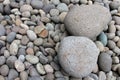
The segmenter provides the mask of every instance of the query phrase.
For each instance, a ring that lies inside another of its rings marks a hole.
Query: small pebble
[[[6,31],[4,26],[0,24],[0,36],[4,36]]]
[[[20,60],[16,60],[14,65],[15,65],[16,70],[19,72],[21,72],[25,70],[25,66],[24,65]]]
[[[31,41],[34,41],[37,37],[35,33],[31,30],[28,30],[27,33],[27,35]]]
[[[49,73],[53,73],[54,70],[53,69],[49,64],[46,64],[44,67],[46,72]]]
[[[6,65],[2,65],[0,68],[0,72],[2,76],[7,76],[9,72],[9,67]]]
[[[35,64],[39,62],[39,61],[38,57],[37,57],[33,55],[26,55],[26,60],[32,64]]]
[[[42,64],[40,63],[39,62],[36,66],[37,71],[42,75],[44,75],[46,73]]]
[[[20,12],[31,11],[32,11],[33,8],[29,5],[27,4],[23,5],[20,7]]]
[[[11,56],[7,58],[6,63],[7,64],[9,68],[14,68],[14,64],[17,59],[16,56]]]
[[[68,8],[66,4],[64,3],[60,3],[59,5],[58,3],[57,9],[61,12],[67,12],[68,10]]]
[[[23,80],[28,80],[28,73],[26,71],[22,71],[21,73],[20,71],[20,79]]]
[[[18,72],[14,69],[10,69],[8,76],[8,80],[13,80],[17,78],[18,76]]]
[[[31,2],[31,6],[36,9],[41,9],[43,6],[43,2],[38,0],[32,0]]]
[[[0,65],[3,65],[6,61],[5,57],[4,56],[0,56]]]
[[[12,32],[8,34],[6,38],[7,42],[11,43],[15,38],[16,37],[16,33],[14,32]]]

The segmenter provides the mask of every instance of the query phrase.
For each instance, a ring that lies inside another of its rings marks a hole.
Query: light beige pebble
[[[117,63],[119,63],[119,58],[117,56],[113,56],[115,57],[112,57],[112,62],[116,64]]]
[[[120,38],[117,43],[117,45],[120,49]]]
[[[4,0],[3,4],[6,5],[10,4],[10,0]]]
[[[27,25],[22,23],[21,25],[20,23],[20,27],[21,27],[26,30],[30,29],[29,28]]]
[[[52,67],[50,66],[52,65],[46,64],[44,67],[46,72],[49,73],[53,73],[54,71]]]
[[[104,47],[104,52],[109,51],[109,48],[108,47]]]
[[[17,55],[18,49],[18,45],[14,42],[12,42],[9,49],[10,49],[10,54],[13,55]]]
[[[117,70],[117,71],[119,74],[120,76],[120,65]]]
[[[4,76],[0,75],[0,80],[5,80]]]
[[[7,59],[10,55],[10,54],[8,50],[4,50],[4,55]]]
[[[99,41],[97,41],[95,42],[97,46],[101,52],[104,51],[104,45]]]
[[[60,21],[63,22],[65,18],[65,17],[67,14],[67,12],[62,12],[59,16]]]
[[[113,66],[112,64],[112,69],[113,71],[117,71],[118,67],[120,67],[120,64],[114,64]]]
[[[118,55],[120,55],[120,48],[117,47],[117,46],[112,50]]]
[[[120,39],[119,36],[115,36],[113,39],[114,42],[116,42]]]
[[[120,31],[120,25],[115,25],[117,30]]]
[[[108,40],[109,39],[113,39],[115,37],[115,33],[107,33]]]
[[[20,60],[16,60],[14,65],[15,65],[16,70],[19,72],[24,71],[25,70],[25,66]]]
[[[18,34],[16,34],[16,38],[18,39],[22,39],[22,35]]]
[[[45,16],[47,14],[41,9],[40,8],[39,12],[41,16]]]
[[[96,64],[96,65],[92,72],[95,73],[97,73],[99,69],[98,66],[98,64]]]
[[[106,76],[105,72],[101,71],[97,74],[99,75],[99,80],[106,80]]]
[[[92,5],[94,3],[90,0],[88,1],[88,5]]]
[[[114,24],[115,24],[115,21],[111,21],[109,25],[109,33],[115,33],[116,32],[116,28]]]
[[[6,36],[1,36],[0,39],[1,40],[5,41],[6,40]]]

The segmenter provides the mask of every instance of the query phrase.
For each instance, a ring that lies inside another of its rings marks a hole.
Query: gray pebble
[[[9,33],[7,36],[7,40],[6,38],[7,42],[11,43],[15,38],[16,37],[16,33],[14,32]]]
[[[32,0],[31,2],[31,6],[36,9],[41,9],[43,6],[43,2],[39,0]]]
[[[110,49],[114,49],[116,46],[115,42],[111,40],[108,40],[108,44],[107,44]]]
[[[20,74],[20,79],[23,80],[28,80],[28,73],[26,71],[22,71]]]
[[[5,15],[6,14],[10,14],[11,12],[11,10],[10,5],[6,5],[4,8]]]
[[[29,72],[30,76],[33,76],[31,77],[36,76],[40,76],[36,69],[36,67],[35,69],[32,65],[29,69]]]
[[[9,67],[10,68],[14,68],[14,63],[17,59],[16,56],[11,56],[7,58],[6,63]]]
[[[8,80],[13,80],[17,78],[18,76],[18,72],[14,69],[10,69],[8,76]]]
[[[73,3],[78,3],[80,1],[78,0],[69,0]]]
[[[48,5],[44,5],[43,10],[47,13],[52,9],[56,8],[55,7],[55,5],[51,4],[46,4]]]
[[[25,70],[25,67],[22,61],[18,60],[16,60],[14,64],[15,67],[18,72],[21,72]]]
[[[3,65],[0,67],[0,71],[1,75],[6,76],[8,75],[9,71],[9,67],[7,65]]]
[[[4,7],[2,3],[0,3],[0,13],[3,13]]]
[[[46,29],[50,31],[53,31],[54,29],[54,25],[50,23],[47,23],[46,25]]]
[[[46,56],[45,56],[41,53],[39,56],[40,63],[44,64],[48,63],[48,60]]]
[[[33,9],[30,5],[26,4],[24,6],[23,4],[20,8],[20,12],[28,11],[32,11]]]
[[[6,31],[4,26],[0,24],[0,36],[4,36]]]
[[[42,80],[41,77],[37,76],[32,76],[34,77],[29,77],[29,79],[27,80]]]
[[[37,37],[35,33],[31,30],[27,30],[27,35],[31,41],[34,41]]]
[[[4,56],[0,56],[0,65],[3,65],[6,61],[5,57]]]
[[[53,16],[58,16],[59,14],[59,10],[57,9],[51,9],[50,11],[50,15]]]
[[[110,5],[111,9],[118,9],[118,8],[120,5],[120,1],[111,1]]]
[[[116,46],[113,50],[117,55],[120,55],[120,48]]]
[[[24,55],[20,55],[18,58],[18,60],[19,60],[23,62],[25,61],[25,56]]]
[[[113,20],[115,20],[115,23],[119,25],[120,25],[120,17],[118,16],[113,16]]]
[[[52,0],[52,2],[54,5],[58,5],[60,2],[60,0]]]
[[[98,63],[101,70],[105,72],[109,72],[111,70],[112,60],[111,56],[109,54],[105,53],[101,53],[99,56]]]
[[[54,80],[55,79],[54,74],[50,73],[49,73],[45,76],[45,80]]]
[[[60,0],[64,3],[69,4],[70,2],[70,0]]]
[[[22,55],[26,55],[25,48],[19,48],[17,56],[18,54],[18,56]]]
[[[26,18],[29,18],[31,15],[32,14],[28,11],[24,11],[26,12],[22,12],[22,16]]]
[[[42,64],[40,63],[39,62],[36,66],[37,71],[42,75],[44,75],[46,73]]]
[[[60,71],[56,71],[55,73],[55,77],[60,78],[60,77],[63,78],[64,77]]]
[[[60,3],[59,5],[58,3],[57,9],[61,12],[67,12],[69,10],[67,5],[64,3]]]

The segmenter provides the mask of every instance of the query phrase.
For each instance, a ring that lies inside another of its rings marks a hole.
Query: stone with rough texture
[[[26,5],[22,5],[20,8],[20,11],[23,12],[28,11],[32,11],[33,8],[29,5],[25,4]]]
[[[84,77],[90,74],[96,65],[99,52],[99,50],[95,44],[96,43],[94,43],[89,39],[85,37],[78,37],[70,36],[72,37],[67,37],[62,40],[60,46],[58,54],[58,58],[61,65],[64,70],[70,75],[74,77],[81,78],[79,77]]]
[[[16,60],[14,65],[15,65],[16,70],[19,72],[20,72],[25,70],[25,66],[24,65],[22,62],[23,61],[17,60]]]
[[[105,53],[101,53],[99,56],[98,61],[99,66],[101,70],[105,72],[109,72],[111,70],[112,60],[111,56],[109,54]]]
[[[69,30],[67,31],[73,35],[78,36],[84,36],[88,37],[92,39],[95,39],[104,29],[111,19],[111,15],[108,9],[102,6],[95,4],[97,5],[88,5],[74,6],[72,7],[66,16],[64,21],[66,29]]]

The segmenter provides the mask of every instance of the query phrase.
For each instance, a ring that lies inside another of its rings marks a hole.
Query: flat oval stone
[[[66,29],[67,29],[70,34],[77,36],[84,36],[88,37],[92,39],[95,39],[104,29],[111,19],[111,15],[109,10],[106,8],[100,5],[94,4],[96,5],[88,5],[74,6],[72,7],[66,16],[64,21]]]
[[[85,37],[78,37],[70,36],[72,37],[67,37],[62,40],[60,46],[58,54],[58,58],[61,65],[64,70],[70,75],[74,77],[79,78],[84,77],[90,74],[96,65],[99,52],[99,50],[93,41]]]

